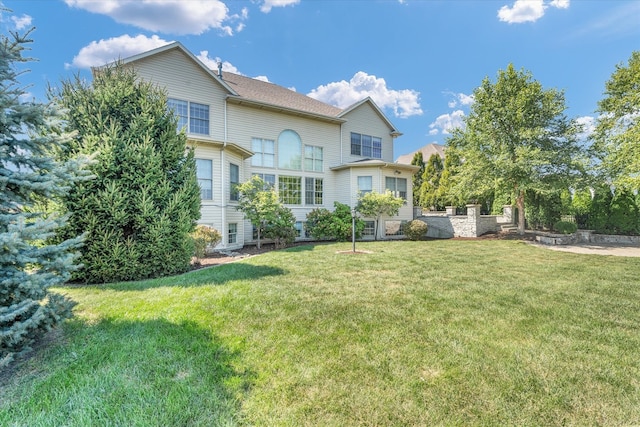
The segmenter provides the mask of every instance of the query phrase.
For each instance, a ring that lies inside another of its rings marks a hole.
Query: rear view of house
[[[294,212],[300,240],[305,238],[304,227],[306,216],[312,209],[321,207],[333,210],[334,201],[354,207],[360,192],[391,190],[408,201],[395,218],[383,218],[385,226],[379,227],[379,238],[398,233],[400,223],[412,219],[412,175],[417,167],[393,163],[393,142],[400,133],[369,97],[345,109],[340,109],[277,85],[236,74],[209,69],[181,44],[176,42],[123,60],[123,64],[135,68],[138,77],[156,84],[168,92],[168,106],[178,115],[180,127],[185,129],[189,145],[194,148],[202,200],[200,222],[218,229],[223,235],[222,248],[238,248],[255,239],[252,226],[237,209],[238,195],[234,186],[257,174],[276,188],[282,202]],[[373,219],[366,219],[369,225],[364,233],[373,238]]]

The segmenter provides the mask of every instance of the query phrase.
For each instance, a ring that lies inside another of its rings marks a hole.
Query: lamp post
[[[353,249],[352,250],[355,254],[356,250],[356,245],[355,241],[356,239],[355,235],[356,229],[355,223],[356,217],[356,211],[355,207],[352,207],[351,211],[352,221],[352,245]]]

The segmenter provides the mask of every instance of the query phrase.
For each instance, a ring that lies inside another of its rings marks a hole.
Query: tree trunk
[[[516,200],[516,204],[518,209],[518,234],[524,235],[525,231],[525,209],[524,192],[520,191],[518,196]]]

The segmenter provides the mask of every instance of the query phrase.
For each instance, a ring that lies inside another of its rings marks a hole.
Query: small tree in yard
[[[67,192],[73,183],[85,175],[81,168],[83,162],[57,163],[52,158],[53,152],[64,148],[65,140],[51,131],[59,125],[61,113],[53,104],[47,105],[19,101],[24,92],[17,79],[20,73],[15,65],[28,61],[21,55],[30,41],[27,34],[23,35],[0,36],[0,106],[2,113],[0,124],[0,369],[4,367],[17,355],[27,350],[32,342],[64,319],[71,317],[72,302],[60,294],[48,292],[50,287],[65,283],[74,269],[77,256],[74,252],[80,245],[81,238],[77,237],[54,243],[53,238],[57,229],[64,224],[64,219],[39,211],[38,200],[54,200]]]
[[[290,209],[283,206],[279,199],[275,189],[269,187],[267,183],[258,176],[253,176],[251,179],[237,186],[239,197],[237,209],[245,214],[246,217],[256,229],[258,234],[257,243],[257,247],[261,248],[261,237],[273,238],[278,246],[280,246],[295,239],[296,232],[295,227],[295,219]]]
[[[378,226],[382,215],[393,216],[397,215],[400,209],[403,205],[405,201],[399,197],[395,197],[391,191],[387,190],[385,193],[369,192],[360,195],[356,208],[356,209],[363,217],[375,218],[375,241],[378,237]]]

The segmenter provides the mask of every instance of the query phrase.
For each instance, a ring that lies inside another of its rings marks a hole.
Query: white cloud
[[[226,23],[238,20],[244,20],[248,15],[244,7],[240,15],[229,16],[229,11],[225,3],[220,0],[191,0],[187,1],[175,0],[106,0],[102,1],[88,0],[64,0],[68,6],[86,10],[90,12],[109,16],[117,22],[132,25],[146,30],[174,34],[201,34],[211,29],[218,29],[224,33],[229,35],[233,34],[233,29]],[[240,25],[236,27],[242,29],[244,25]]]
[[[218,63],[222,62],[222,66],[223,72],[230,72],[235,74],[244,75],[233,65],[227,61],[221,61],[221,58],[218,57],[212,58],[209,57],[209,51],[203,50],[196,56],[206,67],[217,72],[218,68]]]
[[[28,15],[24,14],[23,15],[19,17],[15,16],[11,16],[11,20],[12,20],[17,30],[22,30],[28,27],[31,27],[32,23],[32,17]]]
[[[430,130],[428,135],[436,135],[440,133],[445,134],[450,134],[453,129],[458,128],[464,128],[464,121],[465,113],[461,110],[457,110],[449,114],[445,114],[438,116],[434,122],[429,125]]]
[[[311,91],[308,96],[341,108],[345,108],[367,97],[371,97],[380,108],[393,110],[395,116],[403,118],[423,114],[419,101],[419,92],[410,89],[396,90],[389,89],[384,79],[359,71],[348,81],[333,82],[326,85],[322,85]]]
[[[469,95],[462,93],[444,92],[449,95],[453,98],[448,103],[449,108],[454,108],[459,105],[466,106],[472,105],[475,100],[473,95]]]
[[[83,47],[73,59],[72,64],[65,64],[66,68],[76,67],[79,68],[89,68],[93,66],[99,66],[116,60],[126,58],[171,43],[160,38],[156,35],[149,37],[142,35],[134,37],[127,35],[117,37],[106,40],[102,39],[98,42],[94,41],[87,46]]]
[[[577,124],[582,127],[582,131],[578,135],[578,140],[586,140],[592,135],[595,130],[596,124],[596,118],[591,116],[583,116],[575,119]]]
[[[544,16],[546,9],[550,6],[556,8],[565,9],[569,8],[570,0],[553,0],[547,3],[543,0],[516,0],[512,7],[504,6],[498,11],[498,17],[502,22],[513,23],[534,22]]]
[[[260,8],[261,11],[265,13],[269,13],[273,7],[286,7],[286,6],[299,4],[300,0],[265,0]]]

